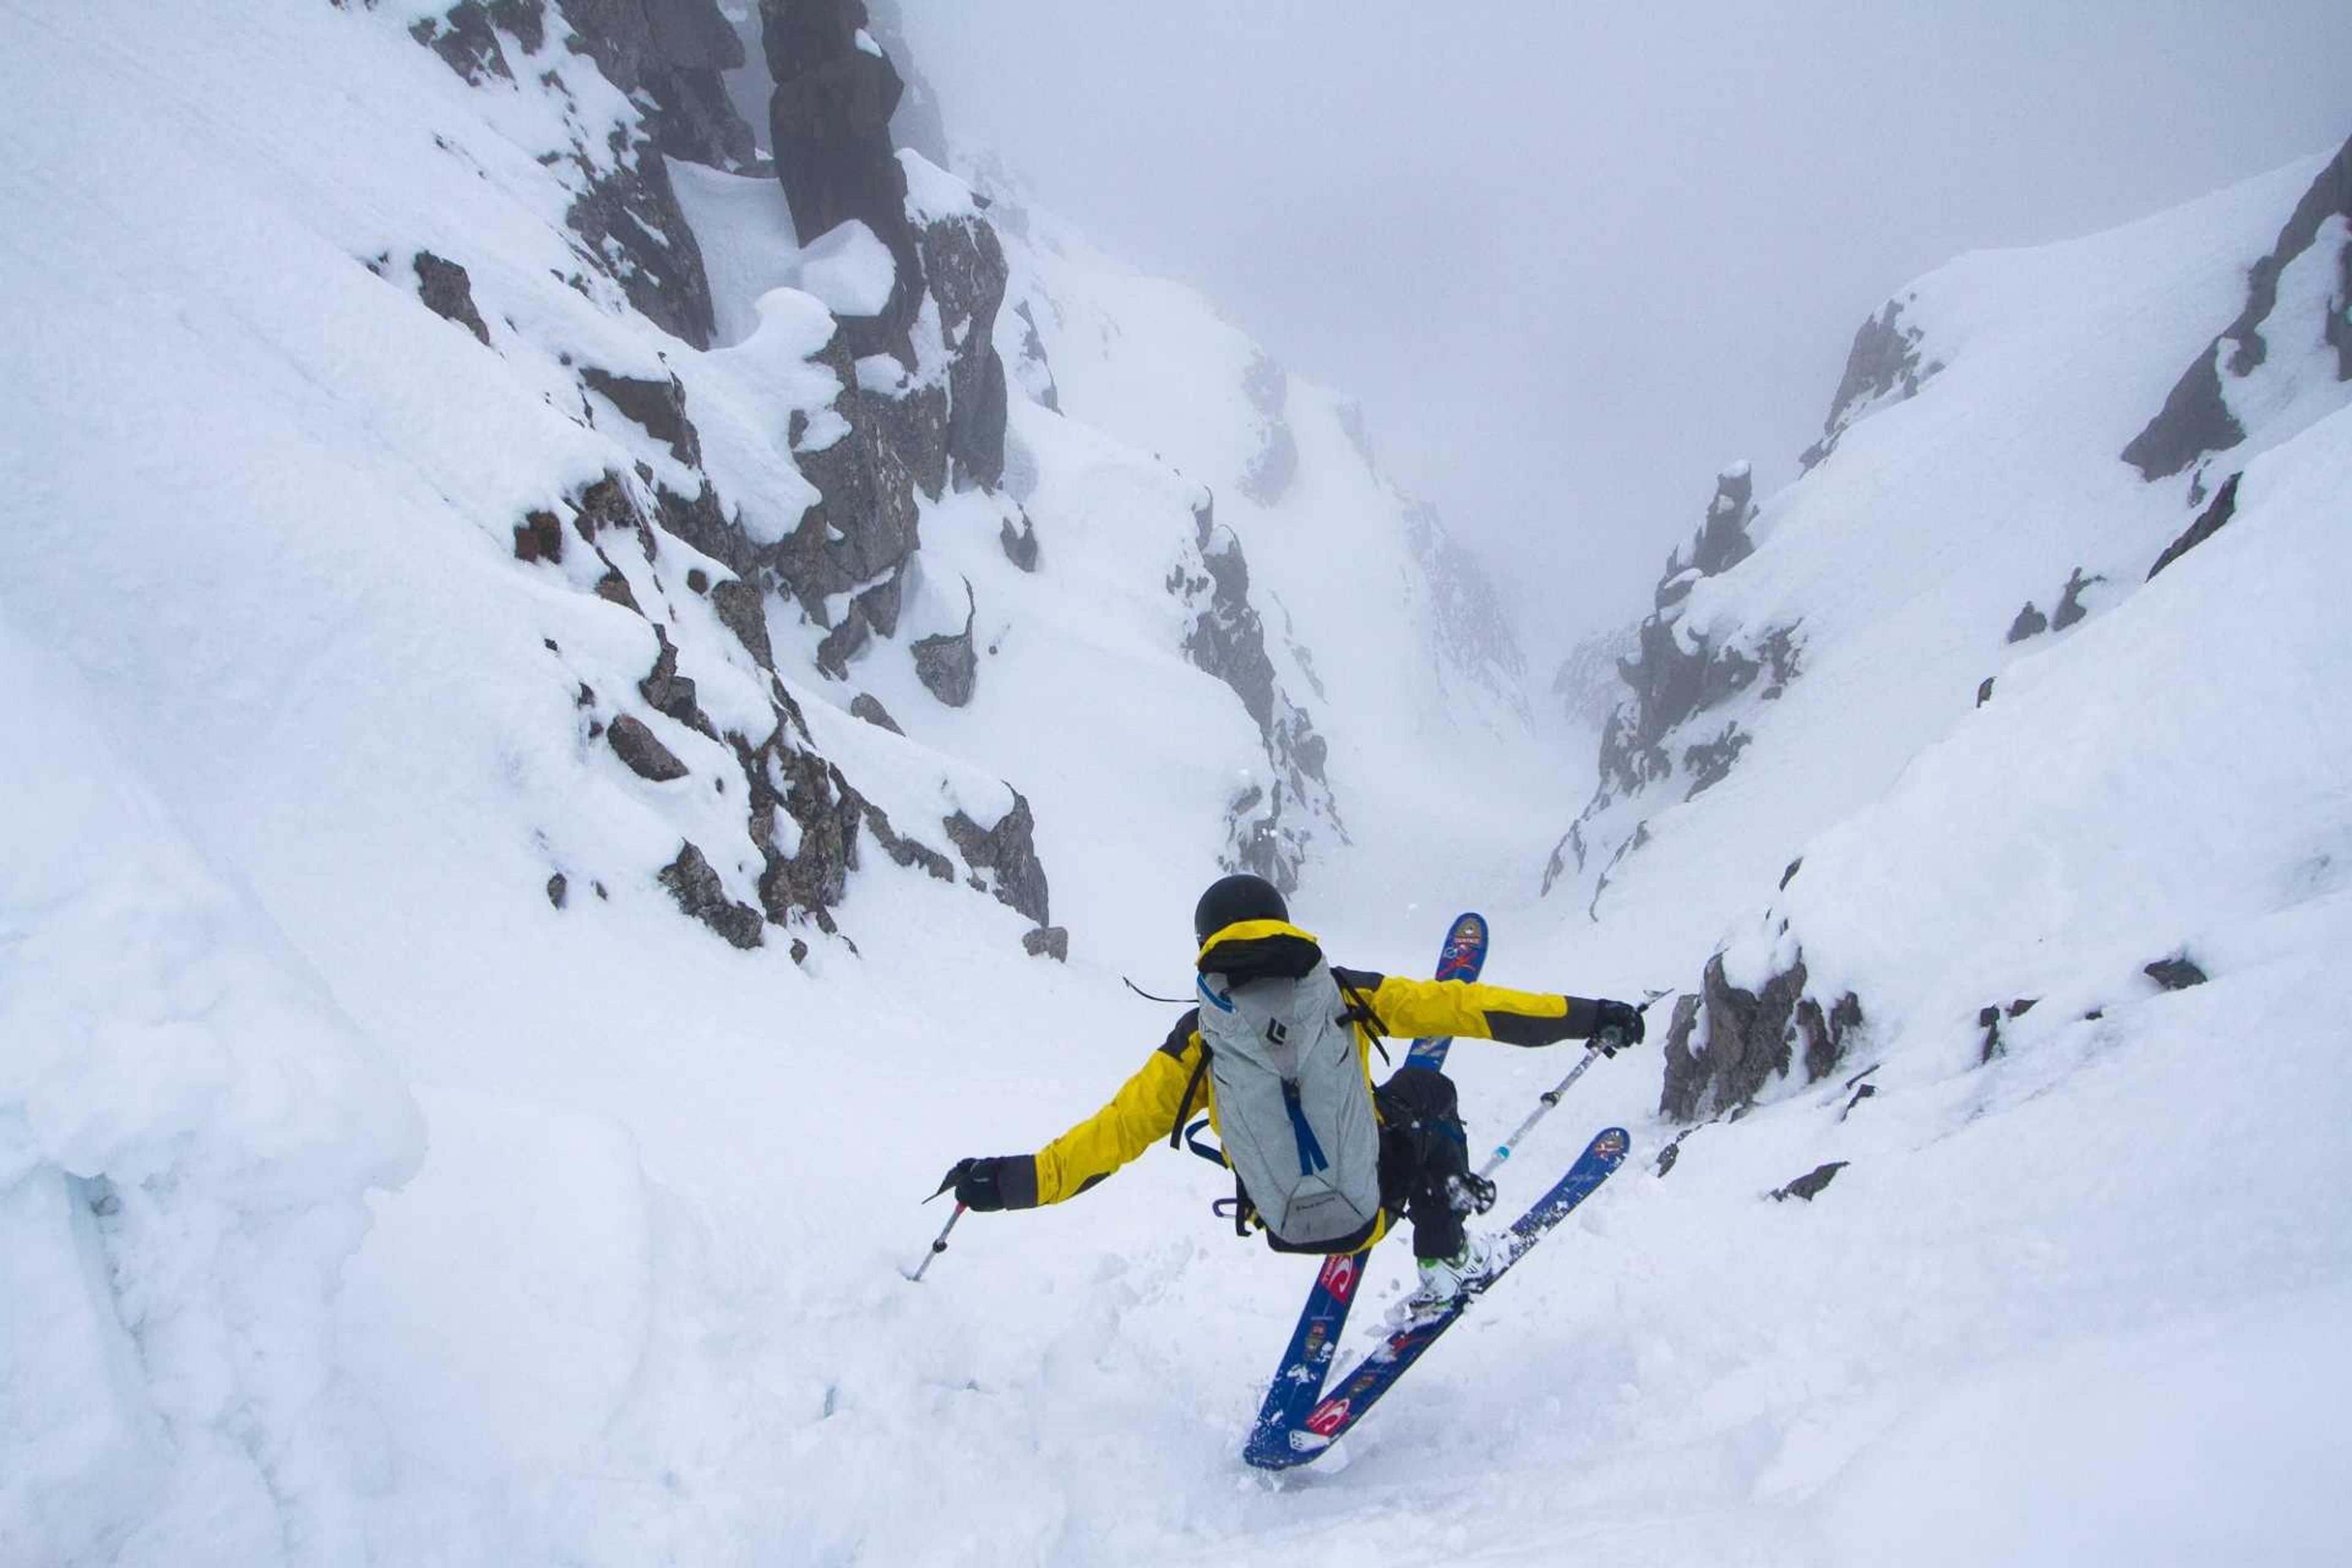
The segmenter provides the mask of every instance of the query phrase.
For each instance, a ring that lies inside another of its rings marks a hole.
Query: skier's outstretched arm
[[[1199,1052],[1196,1011],[1187,1013],[1168,1038],[1098,1111],[1034,1153],[965,1159],[950,1170],[942,1190],[951,1186],[958,1201],[976,1210],[1023,1209],[1060,1202],[1088,1189],[1172,1132]]]
[[[1471,1037],[1528,1047],[1592,1038],[1607,1029],[1615,1043],[1638,1044],[1645,1036],[1640,1009],[1620,1001],[1527,992],[1476,982],[1428,980],[1341,969],[1334,973],[1365,996],[1390,1035],[1399,1037]]]

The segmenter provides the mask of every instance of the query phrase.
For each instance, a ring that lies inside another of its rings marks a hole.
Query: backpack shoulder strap
[[[1171,1149],[1181,1146],[1185,1122],[1190,1115],[1210,1060],[1210,1048],[1205,1032],[1199,1028],[1199,1009],[1195,1006],[1181,1017],[1159,1049],[1180,1062],[1186,1048],[1197,1041],[1198,1058],[1179,1102],[1169,1142]]]
[[[1345,1016],[1349,1022],[1367,1026],[1374,1049],[1379,1050],[1385,1066],[1391,1060],[1381,1040],[1390,1033],[1383,1021],[1358,984],[1358,980],[1370,980],[1376,987],[1382,976],[1333,967],[1329,972],[1349,1005]]]

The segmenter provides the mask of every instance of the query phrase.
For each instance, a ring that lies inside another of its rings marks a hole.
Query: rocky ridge
[[[1727,777],[1750,738],[1732,709],[1736,700],[1776,700],[1801,670],[1801,649],[1796,625],[1721,628],[1690,624],[1689,608],[1697,585],[1731,571],[1755,552],[1749,529],[1757,516],[1750,466],[1740,461],[1721,471],[1710,503],[1687,548],[1671,552],[1654,596],[1654,609],[1636,630],[1634,653],[1617,661],[1617,676],[1631,693],[1610,712],[1601,732],[1596,793],[1551,853],[1540,884],[1547,894],[1564,879],[1579,875],[1605,849],[1589,906],[1595,910],[1617,865],[1648,842],[1642,804],[1670,780],[1687,778],[1678,799],[1693,799]]]
[[[707,454],[688,382],[661,362],[595,363],[569,351],[583,421],[620,437],[639,459],[530,511],[514,525],[517,563],[551,569],[646,624],[656,647],[630,705],[578,680],[582,730],[640,779],[667,787],[707,786],[736,802],[758,864],[747,868],[756,899],[732,895],[703,847],[686,837],[659,879],[683,909],[740,948],[760,945],[767,929],[808,924],[829,935],[864,835],[897,862],[982,888],[1045,926],[1049,900],[1023,800],[989,825],[955,811],[929,829],[892,822],[818,747],[784,679],[772,616],[814,626],[817,670],[838,679],[871,639],[896,635],[907,574],[919,549],[921,505],[954,486],[993,492],[1003,468],[1004,374],[992,336],[1005,282],[1001,247],[976,210],[914,211],[904,170],[883,132],[898,89],[890,60],[862,47],[863,6],[770,5],[766,53],[776,76],[777,177],[804,236],[853,221],[875,230],[898,265],[889,300],[875,317],[840,317],[806,362],[814,376],[790,414],[789,457],[813,494],[789,522],[768,494],[728,494]],[[580,268],[572,288],[702,349],[712,343],[711,297],[695,237],[672,189],[664,155],[732,170],[749,160],[751,136],[727,102],[719,74],[742,61],[741,42],[712,0],[465,0],[411,31],[477,90],[544,94],[561,113],[571,144],[540,159],[578,192],[568,214]],[[418,252],[415,268],[420,298],[496,350],[462,261]],[[531,69],[555,47],[583,57],[646,114],[598,125],[553,70]],[[706,671],[717,661],[756,681],[766,700],[720,721],[698,707],[696,680],[679,672],[680,654]]]
[[[2194,468],[2189,502],[2198,505],[2215,487],[2207,469],[2246,441],[2250,426],[2300,400],[2307,403],[2297,422],[2341,404],[2343,395],[2328,395],[2325,383],[2352,383],[2352,142],[2347,142],[2320,172],[2283,226],[2273,247],[2250,268],[2242,309],[2180,376],[2159,411],[2120,453],[2150,482]]]
[[[2234,319],[2210,341],[2121,455],[2144,483],[2182,497],[2198,515],[2170,543],[2111,524],[2084,531],[2087,548],[2105,550],[2019,608],[2000,641],[2036,647],[2124,604],[2232,522],[2249,468],[2352,405],[2352,142],[2312,178],[2272,244],[2249,268]],[[1889,975],[1856,984],[1847,966],[1889,944],[1853,907],[1910,881],[1860,847],[1887,825],[1868,816],[1838,824],[1788,865],[1759,918],[1738,925],[1706,963],[1694,988],[1675,996],[1665,1031],[1660,1113],[1688,1124],[1738,1118],[1757,1103],[1847,1074],[1832,1097],[1841,1122],[1874,1094],[1878,1064],[1851,1068],[1881,1026],[1921,1027],[1917,1018],[1885,1020],[1885,998],[1864,994]],[[1986,1067],[2010,1055],[2015,1041],[2098,1026],[2111,1009],[2134,1008],[2153,994],[2203,985],[2209,971],[2188,948],[2121,956],[2098,946],[2056,951],[2029,935],[1968,1006],[1971,1064]],[[1875,857],[2003,858],[2017,879],[2063,881],[2053,867],[2116,852],[2086,825],[2013,846],[1981,839],[1988,823],[2021,810],[2096,814],[2063,784],[2036,784],[2033,807],[2019,807],[2001,791],[1954,799],[1949,780],[2003,757],[1975,731],[1972,743],[1931,745],[1892,792],[1916,841],[1897,851],[1877,843]],[[1916,289],[1863,327],[1820,442],[1803,456],[1810,475],[1862,417],[1913,396],[1950,362],[1905,314],[1920,298]],[[1656,616],[1622,672],[1634,695],[1614,716],[1603,751],[1604,785],[1645,782],[1657,756],[1641,745],[1650,716],[1705,711],[1707,668],[1692,645],[1669,642]],[[2079,705],[2065,717],[2105,741],[2074,742],[2139,790],[2143,765],[2130,752],[2138,735],[2102,721],[2116,681],[2096,664],[2055,663],[2045,654],[2026,699],[2051,723],[2053,690],[2067,690]],[[1749,554],[1748,540],[1724,528],[1711,547],[1704,527],[1684,575],[1696,584]],[[2179,658],[2180,644],[2110,636],[2098,655],[2123,664]],[[1745,509],[1745,495],[1723,485],[1707,524]],[[2179,597],[2133,607],[2144,618],[2183,617]],[[2121,499],[2142,521],[2162,506],[2154,489]],[[2006,689],[1985,679],[1974,705],[2000,707]],[[1660,606],[1690,588],[1675,580],[1676,558],[1660,589]],[[2259,559],[2242,550],[2229,561],[2242,574]],[[1961,1027],[1958,1016],[1927,1026],[1948,1034]],[[1964,810],[1965,832],[1937,816]],[[2076,886],[2056,910],[2092,896]],[[1975,953],[1932,955],[1963,965]]]

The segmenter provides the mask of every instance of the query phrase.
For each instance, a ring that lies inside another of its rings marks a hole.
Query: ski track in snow
[[[1264,506],[1223,485],[1217,506],[1314,652],[1352,849],[1313,867],[1296,911],[1341,963],[1415,973],[1460,908],[1491,918],[1490,982],[1607,995],[1689,984],[1725,932],[1748,944],[1792,836],[1811,847],[1785,913],[1887,1012],[1839,1075],[1691,1134],[1662,1177],[1656,1048],[1599,1065],[1506,1168],[1507,1213],[1610,1121],[1633,1130],[1633,1156],[1328,1458],[1274,1482],[1237,1454],[1312,1270],[1220,1230],[1215,1174],[1163,1150],[1070,1205],[965,1220],[921,1286],[903,1280],[942,1216],[918,1203],[956,1155],[1034,1147],[1106,1098],[1171,1021],[1118,984],[1182,990],[1189,904],[1218,847],[1213,802],[1257,745],[1239,706],[1183,666],[1155,551],[1190,527],[1187,476],[1233,474],[1257,449],[1249,344],[1182,288],[1130,276],[1047,226],[1026,257],[1068,316],[1047,323],[1068,422],[1014,403],[1050,573],[1024,579],[953,496],[928,512],[915,635],[960,617],[966,574],[1011,627],[984,706],[951,714],[877,663],[859,673],[922,737],[902,743],[803,691],[816,739],[909,820],[1014,782],[1034,800],[1070,963],[1019,957],[1020,917],[870,854],[837,913],[861,951],[732,952],[635,875],[675,847],[661,786],[583,773],[566,665],[641,670],[650,635],[505,559],[510,520],[614,460],[616,440],[553,413],[555,341],[643,368],[670,354],[726,481],[787,510],[804,485],[758,432],[805,399],[808,258],[743,182],[679,166],[719,292],[719,348],[701,355],[564,289],[534,99],[477,94],[401,34],[422,1],[260,21],[223,2],[117,25],[9,0],[0,210],[46,219],[0,237],[0,333],[23,395],[0,448],[15,562],[0,590],[0,666],[15,731],[0,933],[0,1563],[1349,1563],[1371,1554],[1479,1563],[1838,1564],[2323,1560],[2352,1466],[2334,1431],[2352,1400],[2352,1095],[2330,984],[2352,931],[2345,741],[2324,729],[2352,659],[2333,614],[2352,420],[2314,381],[2290,387],[2232,528],[2069,639],[2029,649],[1986,714],[1875,731],[1852,802],[1795,797],[1769,753],[1672,826],[1608,922],[1533,895],[1541,851],[1590,779],[1507,767],[1508,701],[1425,667],[1380,617],[1402,545],[1328,548],[1346,519],[1396,515],[1320,388],[1290,385],[1298,489]],[[2309,171],[2088,243],[1956,263],[1990,331],[2111,282],[2218,299]],[[1852,429],[1832,468],[1882,485],[1973,483],[1924,395]],[[1573,1058],[1464,1041],[1452,1055],[1475,1144],[1507,1129]],[[2066,442],[2109,453],[2159,401],[2179,357],[2117,346],[2058,378],[2110,423]],[[353,259],[431,245],[466,256],[502,363]],[[1759,563],[1747,605],[1823,605],[1852,518]],[[1937,383],[1994,434],[2026,339]],[[1831,661],[1781,717],[1804,752],[1846,691],[1904,701]],[[1980,1067],[1973,1007],[2029,981],[2047,998]],[[2163,994],[2136,967],[2190,940],[2212,982]],[[1999,880],[1948,820],[1967,811],[2036,873]],[[551,858],[614,881],[558,914],[541,891]],[[1930,606],[1958,627],[2015,598],[2005,575]],[[600,113],[631,111],[555,44],[541,61]],[[1358,1300],[1360,1341],[1411,1268],[1391,1247]],[[1994,657],[1955,633],[1920,656],[1925,685]],[[2053,586],[2077,539],[2003,546]],[[1851,1162],[1811,1204],[1767,1194],[1830,1159]],[[2063,738],[2100,703],[2129,710],[2102,748]],[[718,668],[694,671],[713,708],[751,699]],[[824,286],[871,290],[870,267],[843,254]],[[2128,490],[2104,470],[2049,506]],[[2213,807],[2184,824],[2167,777]],[[1267,616],[1286,686],[1307,676]],[[1892,657],[1865,626],[1851,665]],[[2026,748],[2050,771],[2007,786]]]

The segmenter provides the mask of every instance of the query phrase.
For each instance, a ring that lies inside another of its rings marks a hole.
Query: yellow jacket
[[[1218,1117],[1211,1075],[1195,1072],[1202,1061],[1196,1008],[1188,1011],[1156,1049],[1102,1109],[1035,1152],[1027,1170],[1015,1159],[1003,1173],[1003,1186],[1008,1209],[1059,1203],[1087,1190],[1174,1132],[1181,1120],[1204,1102],[1213,1128]],[[1592,1036],[1596,1024],[1593,1003],[1586,999],[1519,991],[1472,982],[1423,980],[1333,967],[1332,975],[1370,1006],[1385,1034],[1398,1037],[1472,1037],[1529,1047]],[[1223,944],[1287,937],[1315,942],[1312,935],[1280,921],[1238,922],[1213,934],[1201,951],[1201,968],[1212,969],[1211,955]],[[1353,1026],[1369,1087],[1375,1029],[1360,1018]]]

